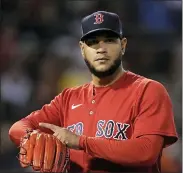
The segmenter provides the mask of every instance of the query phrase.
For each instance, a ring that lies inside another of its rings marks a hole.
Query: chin
[[[96,68],[96,71],[99,72],[105,72],[109,70],[109,68]]]
[[[110,66],[108,65],[101,65],[95,68],[95,69],[100,72],[104,72],[110,69]]]

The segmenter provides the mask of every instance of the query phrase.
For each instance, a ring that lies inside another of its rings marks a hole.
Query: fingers
[[[53,136],[58,137],[59,133],[57,132],[56,131],[53,135]]]
[[[59,128],[61,128],[57,126],[52,124],[46,123],[39,123],[39,126],[42,127],[47,128],[53,131],[54,132]]]
[[[39,123],[39,126],[42,127],[47,128],[53,131],[54,132],[53,136],[54,136],[64,144],[68,145],[69,142],[67,141],[69,141],[68,136],[72,136],[74,134],[71,134],[71,132],[67,130],[67,128],[60,127],[52,124],[46,123]]]
[[[59,136],[59,132],[58,134],[57,132],[52,135],[54,136],[60,141],[63,143],[63,138],[60,134]]]
[[[68,142],[65,137],[64,137],[60,134],[57,132],[56,132],[52,135],[54,136],[60,141],[64,144],[66,144],[67,146]]]

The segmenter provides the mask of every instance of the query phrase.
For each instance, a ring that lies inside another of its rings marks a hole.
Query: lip
[[[110,59],[107,58],[98,58],[94,61],[106,61]]]

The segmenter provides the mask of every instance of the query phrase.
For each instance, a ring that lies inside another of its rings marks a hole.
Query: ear
[[[79,44],[81,51],[82,56],[85,57],[84,54],[84,44],[81,40],[79,43]]]
[[[125,53],[127,43],[127,39],[126,38],[122,38],[121,42],[122,54],[123,56]]]

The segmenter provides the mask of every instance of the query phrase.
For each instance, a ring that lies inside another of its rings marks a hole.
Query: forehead
[[[86,37],[84,40],[84,41],[89,39],[93,39],[104,38],[113,37],[117,39],[118,38],[120,37],[115,33],[110,31],[97,31],[95,32],[94,32],[90,34],[87,36]]]

